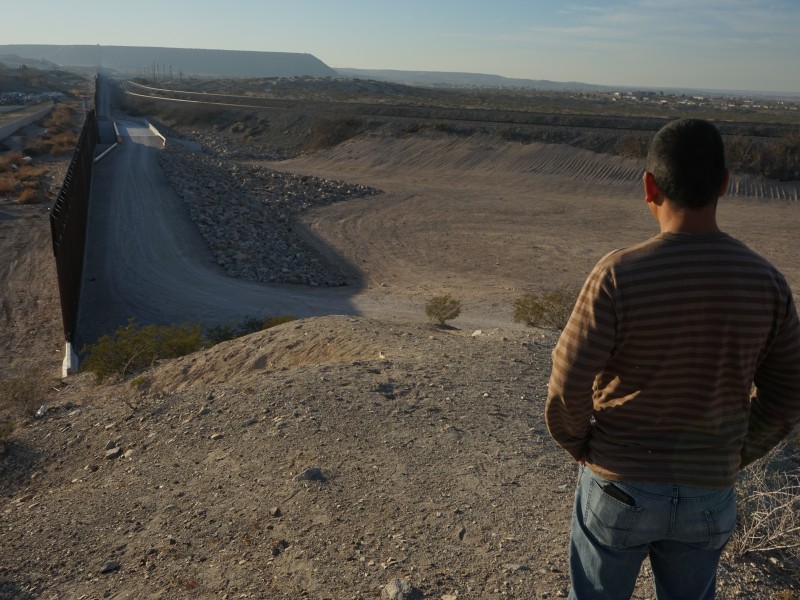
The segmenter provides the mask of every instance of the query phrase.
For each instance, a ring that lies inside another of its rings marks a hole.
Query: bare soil
[[[58,381],[60,318],[44,208],[0,205],[2,328],[0,373],[5,378],[39,368],[53,379],[43,419],[21,419],[0,465],[0,598],[377,598],[389,580],[405,577],[424,598],[565,598],[568,585],[566,554],[575,467],[547,436],[542,414],[555,332],[524,328],[511,320],[512,300],[524,291],[580,282],[602,254],[656,233],[637,186],[639,163],[561,146],[503,144],[478,136],[421,135],[387,139],[365,134],[325,152],[270,165],[277,168],[379,187],[385,195],[340,203],[308,213],[299,224],[313,244],[356,269],[365,286],[356,302],[363,316],[307,318],[164,363],[129,381],[96,385],[86,373]],[[796,291],[800,288],[797,201],[739,195],[725,200],[720,207],[720,225],[778,264]],[[797,598],[798,568],[774,554],[725,558],[720,569],[720,598]],[[445,291],[463,300],[465,314],[444,330],[424,323],[424,299]],[[654,597],[645,568],[634,597]]]

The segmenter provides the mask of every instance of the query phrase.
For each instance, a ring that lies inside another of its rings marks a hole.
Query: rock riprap
[[[292,216],[313,208],[359,197],[381,194],[380,190],[366,186],[276,171],[263,167],[231,163],[205,151],[194,152],[176,144],[168,143],[159,156],[159,161],[176,193],[182,198],[193,220],[217,261],[231,277],[267,283],[303,284],[315,287],[346,285],[346,280],[333,266],[328,264],[291,229]]]

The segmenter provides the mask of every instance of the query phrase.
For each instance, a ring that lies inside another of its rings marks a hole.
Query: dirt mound
[[[85,376],[73,377],[48,405],[47,415],[14,434],[0,480],[5,549],[0,558],[0,591],[27,599],[57,593],[67,597],[114,597],[376,598],[393,579],[405,579],[426,598],[565,597],[568,584],[566,550],[575,469],[547,435],[542,416],[554,332],[444,331],[426,326],[388,325],[372,320],[329,317],[289,324],[158,366],[132,382],[94,387]],[[771,598],[786,582],[728,556],[720,571],[720,598]],[[645,569],[634,598],[649,598],[651,586]]]
[[[403,336],[381,322],[347,317],[312,318],[288,323],[236,340],[219,344],[202,353],[172,361],[160,368],[153,381],[153,390],[164,394],[184,389],[194,389],[223,384],[240,384],[268,375],[272,372],[305,366],[333,365],[376,360],[389,354]]]

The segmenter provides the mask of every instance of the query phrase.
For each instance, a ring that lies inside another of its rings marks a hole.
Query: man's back
[[[565,330],[556,349],[547,415],[552,435],[583,438],[575,432],[586,431],[590,416],[583,411],[567,410],[571,396],[586,395],[588,377],[594,382],[593,409],[594,424],[589,438],[576,443],[586,444],[584,458],[598,474],[610,479],[664,482],[723,487],[733,485],[741,463],[741,453],[747,433],[751,386],[757,370],[786,327],[798,331],[789,287],[777,269],[738,241],[721,232],[706,233],[664,233],[634,247],[613,252],[600,261],[589,278],[575,310],[576,316]],[[800,348],[790,346],[770,359],[800,361]]]

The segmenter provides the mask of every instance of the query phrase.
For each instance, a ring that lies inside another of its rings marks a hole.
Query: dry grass
[[[17,186],[15,178],[10,174],[4,174],[0,174],[0,194],[9,195],[15,192]]]
[[[53,110],[47,118],[43,122],[43,126],[55,134],[71,130],[73,125],[75,109],[67,104],[58,104]]]
[[[20,204],[29,204],[43,199],[44,179],[48,173],[48,168],[40,166],[32,166],[23,161],[21,153],[10,153],[0,158],[0,193],[4,198],[11,199]],[[15,170],[12,165],[19,165]]]
[[[60,104],[54,108],[50,115],[42,121],[41,125],[47,129],[44,134],[28,141],[23,152],[10,152],[0,155],[0,195],[12,199],[21,204],[27,204],[47,199],[43,191],[46,187],[46,180],[49,170],[46,166],[33,165],[26,161],[26,156],[31,157],[47,155],[57,156],[74,151],[78,140],[78,134],[75,129],[78,115],[74,107],[64,104]]]
[[[78,134],[71,131],[66,131],[57,133],[52,135],[48,133],[44,136],[28,141],[25,147],[25,152],[31,156],[56,155],[74,150],[78,139]]]
[[[16,177],[18,181],[25,183],[33,181],[37,181],[42,177],[48,173],[48,169],[46,167],[38,166],[33,166],[25,164],[16,171]]]
[[[796,564],[800,562],[800,469],[792,459],[794,453],[796,441],[789,442],[785,441],[768,455],[745,469],[737,486],[739,511],[737,529],[731,541],[731,551],[741,556],[751,553],[763,553],[778,552]]]
[[[14,171],[15,167],[18,167],[23,164],[23,154],[19,152],[8,152],[0,157],[0,173],[6,173],[4,172]]]
[[[22,417],[33,417],[38,408],[44,404],[49,388],[48,381],[38,369],[23,376],[5,379],[0,379],[0,412],[6,415],[14,415]]]
[[[31,156],[55,155],[74,150],[78,139],[77,125],[78,114],[75,108],[67,104],[58,104],[49,115],[40,123],[46,130],[43,135],[28,141],[25,147],[25,153]]]
[[[73,151],[77,143],[79,137],[78,133],[71,131],[65,131],[49,138],[50,147],[49,150],[49,154],[54,155]]]
[[[30,204],[36,202],[40,199],[40,192],[35,188],[26,188],[19,193],[16,200],[18,204]]]

